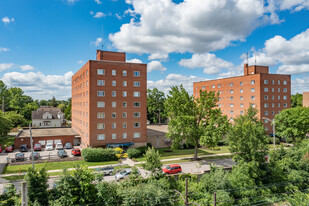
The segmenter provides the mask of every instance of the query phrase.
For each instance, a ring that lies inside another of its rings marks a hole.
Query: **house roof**
[[[72,128],[34,128],[30,131],[32,132],[32,137],[38,137],[55,136],[70,136],[74,135],[75,136],[79,136],[79,134],[75,132]],[[24,129],[15,137],[17,138],[21,138],[30,137],[30,133],[29,129]]]
[[[166,135],[166,134],[168,131],[168,125],[147,125],[147,136],[162,136]]]
[[[43,119],[43,115],[47,112],[51,114],[52,115],[52,119],[58,119],[58,114],[63,114],[62,112],[56,111],[32,111],[32,119]]]

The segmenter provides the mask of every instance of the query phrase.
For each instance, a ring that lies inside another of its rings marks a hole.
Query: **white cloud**
[[[34,70],[34,67],[30,65],[23,65],[18,67],[20,68],[20,69],[24,71],[29,71]]]
[[[8,69],[12,69],[15,65],[12,63],[1,63],[0,66],[0,72],[1,72]]]
[[[103,43],[103,39],[100,37],[99,37],[95,40],[97,41],[93,41],[90,43],[96,46],[98,46],[102,44]]]
[[[40,72],[27,72],[29,73],[12,72],[4,74],[2,79],[5,84],[9,87],[18,87],[22,88],[25,93],[26,94],[31,96],[35,99],[50,99],[53,95],[58,99],[68,99],[71,95],[71,78],[74,72],[70,71],[62,75],[45,75]]]
[[[126,60],[126,62],[131,63],[143,63],[141,60],[137,59],[132,59],[130,60]]]
[[[3,16],[2,21],[4,24],[8,24],[13,22],[16,20],[14,18],[4,17]]]
[[[67,0],[68,3],[73,5],[74,4],[80,0]]]
[[[106,16],[107,15],[102,12],[98,12],[94,13],[93,11],[90,11],[90,15],[91,15],[95,18],[101,18]]]
[[[196,68],[204,68],[204,73],[209,74],[217,74],[223,69],[227,69],[233,67],[233,64],[220,58],[216,57],[216,55],[212,53],[205,53],[203,54],[194,54],[191,59],[182,59],[179,63],[179,65],[189,68],[193,69]]]
[[[10,50],[8,48],[4,48],[0,47],[0,52],[6,52]]]
[[[168,94],[168,92],[172,86],[179,86],[182,84],[187,91],[191,94],[193,93],[193,82],[204,81],[208,80],[207,79],[194,76],[187,76],[185,75],[172,73],[166,76],[165,79],[163,79],[156,81],[147,81],[147,87],[151,89],[156,88],[157,88],[161,91],[162,91],[166,94]]]
[[[118,20],[121,20],[123,17],[120,15],[116,13],[115,15]]]
[[[162,72],[162,73],[167,70],[161,63],[162,62],[156,61],[150,61],[152,62],[148,63],[147,68],[147,72],[158,71]]]
[[[282,0],[278,1],[279,6],[281,10],[286,10],[293,9],[295,11],[299,11],[305,9],[309,10],[309,1],[307,0]]]
[[[303,64],[299,65],[283,65],[279,66],[278,70],[277,71],[278,74],[291,74],[304,73],[309,72],[309,64]],[[307,82],[308,83],[309,85],[309,82]]]
[[[291,85],[292,93],[295,94],[296,92],[300,93],[309,91],[309,83],[308,85],[309,80],[309,76],[308,75],[301,78],[296,78],[294,81],[293,79]]]
[[[84,64],[84,61],[82,60],[80,60],[76,63],[80,64]]]
[[[99,0],[94,0],[97,4],[101,4],[103,3]]]
[[[130,22],[122,25],[119,32],[110,35],[109,37],[115,47],[122,51],[137,53],[160,53],[183,52],[202,53],[222,49],[230,45],[230,41],[244,40],[255,28],[264,23],[272,23],[270,21],[266,22],[270,11],[263,6],[263,1],[257,0],[241,0],[237,1],[225,0],[215,0],[211,1],[199,0],[186,0],[180,3],[175,3],[170,0],[127,0],[126,3],[133,5],[131,10],[126,11],[133,16]]]
[[[149,57],[148,55],[148,60],[155,60],[155,59],[163,61],[167,60],[169,55],[166,53],[152,53]]]

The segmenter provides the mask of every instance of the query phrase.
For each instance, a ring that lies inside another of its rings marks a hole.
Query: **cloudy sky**
[[[20,87],[29,95],[36,99],[48,99],[54,96],[58,99],[65,99],[70,97],[71,76],[86,62],[90,59],[95,59],[97,49],[101,49],[103,44],[105,50],[120,51],[127,51],[127,61],[148,63],[148,88],[156,87],[167,92],[171,86],[182,84],[192,93],[192,82],[227,77],[242,74],[244,64],[249,53],[249,64],[269,65],[271,73],[292,74],[292,93],[309,91],[309,0],[174,0],[51,0],[47,1],[37,0],[22,1],[18,0],[0,1],[0,77],[9,87]]]

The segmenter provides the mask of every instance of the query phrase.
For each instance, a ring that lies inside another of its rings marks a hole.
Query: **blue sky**
[[[243,65],[246,61],[246,53],[249,52],[249,64],[255,64],[255,58],[258,65],[269,65],[271,73],[292,74],[292,93],[309,91],[309,0],[214,0],[210,1],[202,0],[99,0],[29,0],[25,1],[15,0],[6,1],[0,0],[0,78],[10,87],[22,87],[26,94],[31,96],[35,99],[48,99],[54,96],[59,99],[65,99],[71,96],[70,84],[71,77],[88,59],[95,59],[96,49],[100,49],[104,42],[104,50],[121,51],[127,52],[127,61],[148,63],[148,88],[156,87],[167,92],[171,86],[182,83],[188,91],[192,93],[192,82],[227,77],[242,74]]]

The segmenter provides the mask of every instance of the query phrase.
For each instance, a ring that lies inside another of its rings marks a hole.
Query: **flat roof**
[[[70,136],[74,135],[79,136],[79,134],[75,132],[72,128],[33,128],[31,129],[32,135],[32,137],[37,137],[54,136]],[[25,129],[21,131],[21,133],[15,138],[21,138],[30,137],[30,131],[29,129]]]
[[[164,136],[168,131],[168,125],[147,125],[147,136]]]

